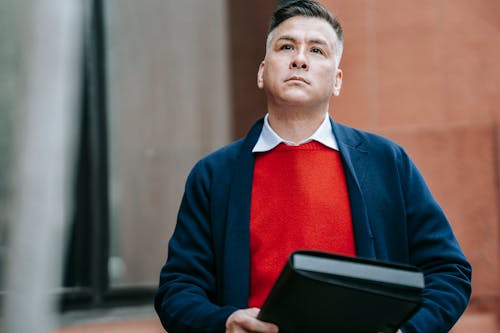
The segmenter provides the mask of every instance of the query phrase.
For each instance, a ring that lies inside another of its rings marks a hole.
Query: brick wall
[[[470,306],[452,332],[494,332],[499,330],[500,296],[499,276],[500,262],[499,188],[500,168],[500,62],[500,3],[496,0],[425,0],[421,1],[401,0],[322,0],[339,18],[345,30],[345,50],[341,66],[344,72],[343,89],[340,97],[332,101],[331,113],[336,120],[355,127],[383,134],[402,144],[415,161],[427,180],[431,189],[450,219],[457,237],[473,266],[473,294]],[[231,70],[234,129],[235,138],[244,135],[253,121],[265,112],[265,98],[256,88],[256,70],[264,54],[264,41],[269,17],[276,3],[261,0],[253,2],[230,2],[231,50]]]
[[[325,4],[335,12],[343,24],[345,32],[345,52],[342,67],[344,71],[344,85],[341,97],[334,101],[331,112],[338,121],[388,136],[405,147],[423,173],[431,189],[450,219],[457,237],[473,266],[473,294],[470,306],[452,332],[499,332],[500,294],[500,267],[499,184],[500,138],[498,128],[500,121],[500,43],[500,3],[495,0],[469,1],[465,0],[389,1],[370,1],[324,0]]]

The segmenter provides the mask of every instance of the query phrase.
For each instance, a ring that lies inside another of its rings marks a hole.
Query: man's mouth
[[[293,75],[289,77],[285,80],[285,82],[292,81],[298,81],[303,82],[307,84],[310,84],[310,82],[301,76],[297,75]]]

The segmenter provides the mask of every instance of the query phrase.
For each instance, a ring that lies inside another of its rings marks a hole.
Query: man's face
[[[274,29],[265,58],[260,65],[258,73],[258,87],[266,92],[268,103],[276,105],[290,105],[308,107],[323,107],[328,105],[331,96],[339,94],[342,81],[342,73],[336,61],[337,36],[330,24],[323,19],[309,17],[297,16],[286,20]]]

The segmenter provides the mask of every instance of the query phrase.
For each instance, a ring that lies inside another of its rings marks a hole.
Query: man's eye
[[[313,53],[315,53],[323,55],[325,53],[319,48],[312,48],[311,51]]]
[[[283,45],[282,45],[280,49],[283,50],[293,50],[293,46],[289,44],[285,44]]]

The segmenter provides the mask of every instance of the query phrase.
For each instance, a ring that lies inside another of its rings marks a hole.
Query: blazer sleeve
[[[403,194],[406,205],[408,246],[409,246],[410,263],[422,269],[425,277],[425,285],[423,306],[401,329],[406,333],[448,332],[461,315],[468,304],[471,292],[471,267],[459,246],[448,220],[429,190],[422,176],[408,156],[402,150],[400,174]]]
[[[176,227],[169,243],[168,258],[166,263],[161,270],[159,286],[155,299],[155,309],[165,329],[170,333],[184,333],[195,332],[205,333],[224,332],[226,318],[237,309],[231,306],[220,306],[215,304],[216,295],[216,287],[214,261],[214,253],[212,244],[211,225],[209,218],[209,194],[210,180],[208,174],[201,161],[193,169],[187,179],[185,190],[179,210]]]

